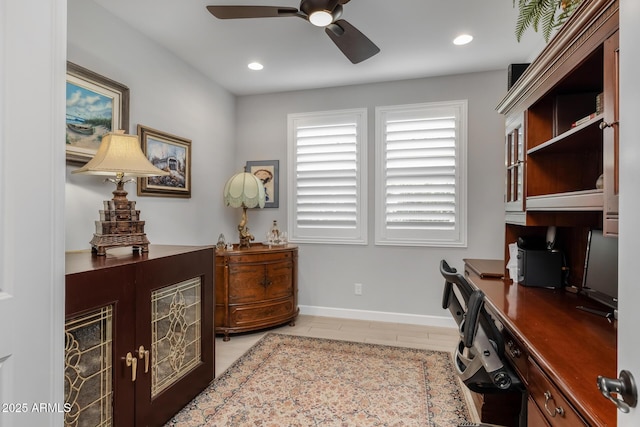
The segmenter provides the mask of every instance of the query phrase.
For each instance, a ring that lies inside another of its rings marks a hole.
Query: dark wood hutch
[[[616,426],[616,407],[601,395],[596,384],[598,374],[616,379],[617,339],[617,321],[582,312],[575,307],[587,301],[580,293],[589,229],[598,228],[614,239],[618,233],[618,72],[619,56],[618,37],[619,19],[618,0],[585,0],[513,86],[496,109],[505,116],[506,129],[505,258],[499,261],[465,260],[465,274],[472,284],[485,292],[488,309],[504,329],[507,355],[526,386],[526,426]],[[506,266],[510,256],[509,245],[521,238],[545,239],[549,227],[556,228],[556,246],[566,255],[567,286],[562,289],[530,288],[513,283]],[[493,396],[476,396],[483,421],[517,426],[517,417],[511,417]],[[488,279],[477,272],[488,265],[492,274],[503,273],[505,279]]]

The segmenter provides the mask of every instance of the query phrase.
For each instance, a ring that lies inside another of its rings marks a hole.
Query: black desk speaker
[[[529,65],[529,63],[523,63],[519,64],[510,64],[508,67],[508,89],[510,89],[524,72]]]

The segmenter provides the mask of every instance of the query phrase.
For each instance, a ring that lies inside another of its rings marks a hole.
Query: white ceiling
[[[299,0],[93,0],[103,7],[158,43],[233,93],[242,95],[326,87],[493,70],[506,70],[509,64],[528,62],[544,47],[544,41],[539,33],[528,30],[520,43],[515,40],[514,31],[517,13],[511,0],[352,0],[344,6],[343,19],[347,20],[373,41],[382,50],[379,54],[355,66],[340,52],[323,30],[295,17],[225,20],[218,20],[206,10],[206,5],[259,5],[299,7]],[[452,45],[453,38],[464,32],[474,35],[474,41],[464,46]],[[264,63],[264,70],[256,72],[248,69],[247,64],[252,61]]]

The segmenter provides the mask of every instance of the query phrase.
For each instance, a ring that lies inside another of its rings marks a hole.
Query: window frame
[[[454,100],[448,101],[376,107],[375,112],[376,125],[375,130],[375,221],[375,245],[410,246],[441,247],[467,247],[467,186],[468,100]],[[386,208],[387,202],[385,189],[386,175],[386,132],[387,116],[391,114],[395,115],[404,114],[408,117],[424,112],[429,117],[429,113],[449,110],[453,112],[456,124],[455,151],[455,229],[450,232],[443,232],[439,230],[423,230],[415,229],[398,231],[389,229],[386,225]]]
[[[368,139],[367,108],[350,109],[288,114],[287,119],[287,162],[288,166],[287,189],[287,226],[289,241],[297,243],[344,244],[364,245],[368,244],[368,237],[367,208],[368,204],[367,167],[367,143]],[[297,214],[297,163],[296,159],[297,149],[296,131],[298,127],[337,123],[346,119],[353,120],[356,125],[356,228],[347,234],[343,228],[318,228],[310,227],[304,228],[298,227]]]

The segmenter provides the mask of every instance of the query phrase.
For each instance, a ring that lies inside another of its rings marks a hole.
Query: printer
[[[517,282],[523,286],[534,287],[557,288],[563,287],[564,277],[564,257],[562,252],[556,249],[550,249],[527,239],[519,238],[517,242]]]

